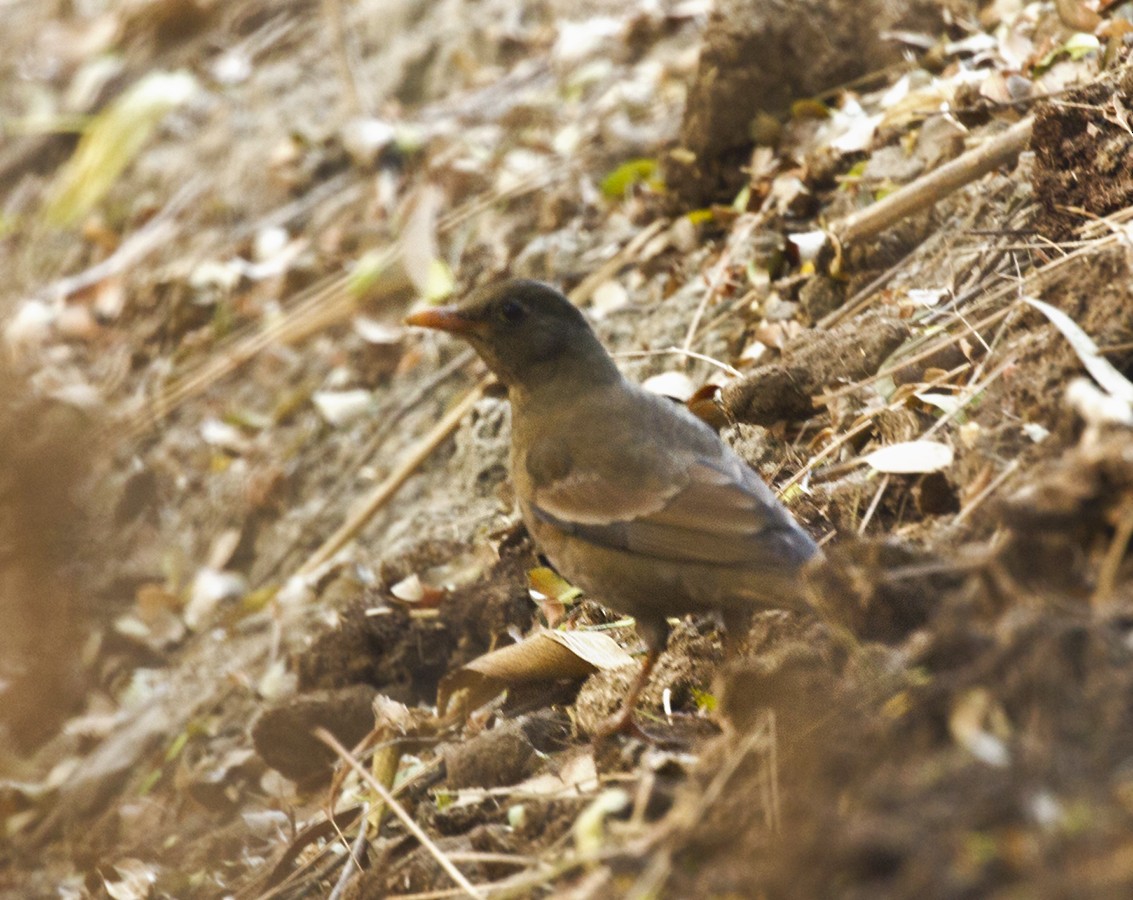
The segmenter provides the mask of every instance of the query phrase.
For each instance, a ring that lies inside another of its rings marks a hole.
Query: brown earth
[[[1127,232],[1130,83],[1120,36],[1083,57],[1061,50],[1070,32],[1052,12],[1022,24],[989,7],[976,22],[942,3],[940,43],[911,69],[923,104],[895,111],[879,98],[903,73],[897,66],[876,93],[830,93],[885,112],[864,148],[836,149],[816,111],[785,119],[777,148],[716,161],[746,193],[688,217],[664,158],[699,110],[684,111],[708,14],[706,5],[404,0],[354,3],[109,3],[99,12],[15,1],[0,32],[0,101],[19,121],[0,146],[5,374],[0,399],[0,811],[0,897],[424,897],[461,895],[438,855],[489,896],[638,897],[1113,897],[1133,891],[1133,439],[1119,378],[1133,370],[1133,308]],[[533,604],[527,578],[540,561],[516,514],[506,475],[507,400],[489,389],[343,543],[319,548],[481,378],[479,364],[445,337],[408,333],[398,323],[442,261],[459,289],[511,273],[547,278],[571,290],[634,379],[681,373],[703,390],[692,404],[766,477],[827,552],[806,578],[814,614],[763,612],[728,661],[714,621],[678,623],[640,706],[646,740],[622,736],[594,749],[589,734],[622,698],[634,669],[550,666],[522,678],[474,669],[543,625],[639,648],[632,628],[591,599]],[[168,114],[102,197],[68,226],[41,213],[77,144],[65,121],[102,112],[149,72],[187,70],[196,90]],[[788,240],[834,222],[1031,112],[1036,117],[1029,152],[875,238],[806,260]],[[1113,366],[1106,396],[1078,385],[1084,357],[1025,297],[1039,298],[1072,318]],[[882,473],[862,461],[875,448],[921,438],[948,444],[954,458],[940,470]],[[358,754],[433,843],[429,847],[312,731],[321,726]],[[808,6],[844,56],[863,24],[819,2]],[[454,672],[490,699],[431,708]],[[794,68],[784,96],[821,92],[820,72]],[[633,159],[644,178],[603,182]],[[945,111],[931,89],[962,81]],[[796,68],[826,58],[782,51]],[[960,45],[1003,26],[998,43]],[[846,80],[873,68],[849,59]],[[1033,53],[1007,59],[1025,36]]]

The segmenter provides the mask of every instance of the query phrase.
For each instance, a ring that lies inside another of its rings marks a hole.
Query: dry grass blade
[[[396,798],[368,772],[330,732],[321,727],[314,730],[315,736],[329,747],[349,766],[353,769],[366,784],[380,796],[385,804],[399,819],[408,831],[415,837],[467,896],[482,900],[486,896],[462,874],[445,854],[414,820]]]
[[[654,350],[632,351],[622,351],[612,354],[615,359],[650,358],[668,355],[677,355],[698,360],[718,369],[735,378],[742,377],[743,373],[730,365],[707,355],[681,347],[672,346]]]
[[[344,100],[348,115],[360,115],[363,110],[354,63],[348,37],[348,32],[342,0],[323,0],[323,9],[324,15],[330,26],[330,36],[333,42],[334,55],[339,71],[339,77],[344,90]]]
[[[330,283],[316,289],[283,317],[219,350],[220,355],[207,360],[198,367],[175,381],[155,398],[150,406],[137,414],[127,424],[127,439],[138,439],[189,399],[200,394],[235,371],[263,350],[276,343],[292,344],[332,324],[342,321],[352,313],[355,304],[348,290],[349,278],[337,277]]]
[[[1057,308],[1034,298],[1025,298],[1024,302],[1041,312],[1052,323],[1071,345],[1085,369],[1106,392],[1127,402],[1133,402],[1133,384],[1111,363],[1101,354],[1096,344],[1072,318]]]
[[[1130,542],[1133,537],[1133,503],[1127,503],[1118,512],[1115,531],[1100,568],[1096,588],[1091,598],[1091,606],[1095,611],[1103,609],[1109,604],[1115,593],[1119,570],[1125,558]]]
[[[357,301],[351,288],[353,278],[349,275],[336,275],[311,288],[280,318],[257,331],[242,335],[216,348],[217,356],[210,358],[166,387],[150,406],[132,416],[125,426],[127,440],[137,440],[188,400],[199,395],[238,369],[268,347],[277,343],[294,344],[347,319],[355,312]],[[475,198],[438,220],[437,233],[447,232],[492,205],[518,198],[553,183],[561,174],[553,171],[532,176],[504,191],[493,191]],[[396,241],[379,252],[370,266],[378,269],[397,258],[401,251],[400,242]],[[616,259],[622,261],[626,251],[639,249],[648,238],[637,236]],[[367,302],[372,303],[381,298],[381,289],[369,292]],[[402,284],[390,284],[389,290],[399,289]],[[298,200],[284,210],[295,206]],[[648,228],[643,235],[652,233]]]

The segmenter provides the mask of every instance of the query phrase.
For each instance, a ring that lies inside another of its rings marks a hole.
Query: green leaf
[[[649,158],[630,160],[619,166],[602,180],[600,187],[603,194],[610,199],[623,199],[633,187],[643,183],[655,190],[664,190],[664,184],[659,175],[659,168],[656,160]]]

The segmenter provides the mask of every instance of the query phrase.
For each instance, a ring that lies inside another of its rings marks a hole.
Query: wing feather
[[[622,388],[623,400],[611,400],[612,418],[621,416],[622,434],[642,432],[666,436],[662,441],[571,442],[571,450],[549,435],[529,441],[524,458],[532,514],[566,533],[593,544],[667,561],[749,567],[786,562],[798,564],[816,550],[809,537],[799,528],[757,474],[700,421],[659,398]]]

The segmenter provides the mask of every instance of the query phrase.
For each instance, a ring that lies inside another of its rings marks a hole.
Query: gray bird
[[[512,280],[475,290],[463,303],[411,314],[406,323],[450,332],[468,341],[507,389],[512,409],[510,468],[523,519],[542,551],[565,578],[617,612],[632,616],[648,651],[643,666],[620,711],[602,729],[603,734],[633,726],[633,708],[669,635],[667,618],[693,613],[719,612],[733,637],[743,633],[758,608],[806,609],[799,570],[819,549],[759,477],[711,428],[678,404],[647,392],[624,378],[580,312],[566,297],[549,285],[529,280]]]

